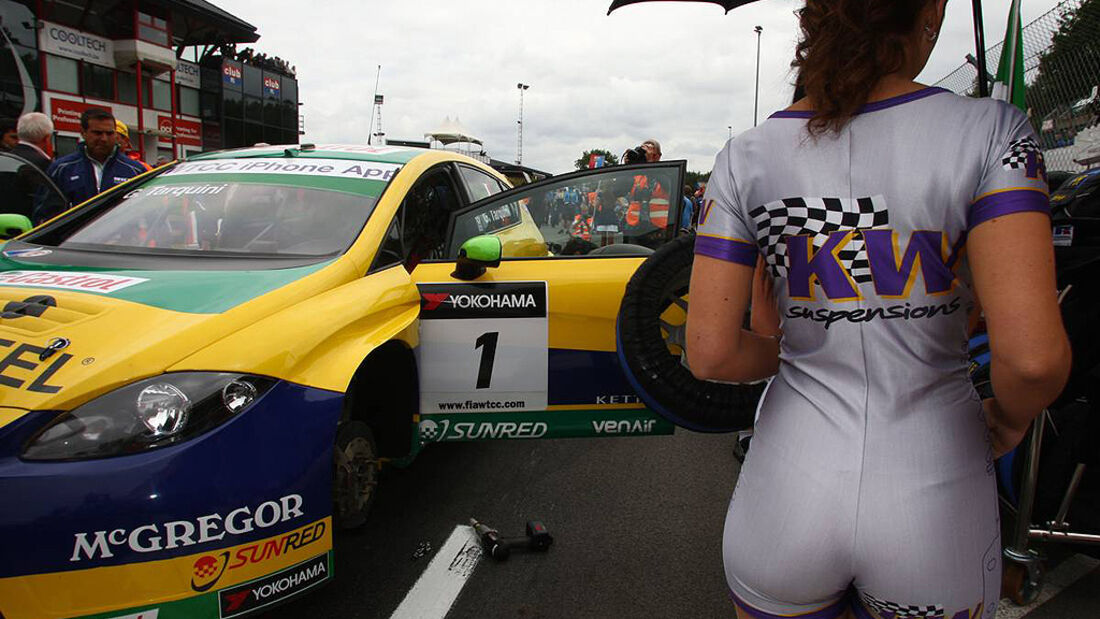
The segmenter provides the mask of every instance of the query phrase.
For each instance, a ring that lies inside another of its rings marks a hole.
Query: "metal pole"
[[[1022,43],[1017,36],[1020,13],[1019,0],[1013,0],[1010,10],[1011,14],[1009,36],[1014,43],[1010,48],[1006,39],[1002,53],[1011,53],[1009,60],[1007,80],[1007,101],[1011,104],[1013,100],[1015,73],[1017,53],[1018,46]]]
[[[517,134],[517,149],[516,164],[518,165],[522,164],[522,143],[523,121],[523,92],[531,86],[521,83],[517,83],[517,88],[519,91],[519,118],[517,124],[518,129]]]
[[[375,103],[372,109],[368,132],[368,145],[372,145],[372,139],[374,119],[377,104]],[[376,78],[376,83],[374,91],[374,101],[377,101],[378,90],[380,77],[381,66],[380,63],[377,67]]]
[[[978,82],[978,91],[979,97],[988,97],[990,93],[989,90],[989,85],[986,80],[987,70],[984,36],[984,31],[981,0],[972,0],[973,20],[976,51],[975,55],[977,60]]]
[[[757,54],[756,63],[756,81],[754,97],[754,127],[757,126],[758,110],[759,73],[760,61],[760,51],[762,27],[758,25],[754,29],[758,36]]]

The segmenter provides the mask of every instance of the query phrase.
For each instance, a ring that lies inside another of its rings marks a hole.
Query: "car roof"
[[[187,157],[190,161],[248,158],[284,157],[288,155],[303,158],[345,159],[349,160],[401,164],[405,164],[417,157],[428,153],[459,155],[448,151],[400,146],[375,146],[360,144],[290,144],[286,145],[267,145],[217,151]]]

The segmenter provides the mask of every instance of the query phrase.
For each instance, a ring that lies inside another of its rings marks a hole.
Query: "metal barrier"
[[[1054,8],[1025,26],[1022,30],[1027,105],[1029,117],[1038,132],[1048,171],[1083,171],[1087,167],[1076,162],[1075,138],[1083,130],[1100,124],[1100,0],[1064,0]],[[969,54],[967,61],[935,84],[963,95],[977,96],[977,77],[976,61]],[[1001,56],[1003,42],[986,50],[987,67],[994,71]]]

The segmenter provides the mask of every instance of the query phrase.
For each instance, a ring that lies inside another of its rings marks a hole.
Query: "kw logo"
[[[923,278],[925,291],[929,296],[949,293],[954,287],[956,279],[954,271],[964,245],[965,235],[950,249],[944,232],[918,230],[911,234],[904,252],[900,252],[897,232],[889,229],[838,230],[829,234],[821,248],[815,248],[811,234],[785,237],[788,265],[788,292],[793,299],[814,300],[814,283],[819,284],[828,299],[835,301],[853,300],[862,298],[850,271],[851,265],[842,260],[840,253],[852,240],[862,237],[871,278],[878,296],[888,298],[908,298],[919,274]]]

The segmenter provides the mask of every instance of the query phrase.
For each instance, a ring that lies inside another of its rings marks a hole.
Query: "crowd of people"
[[[238,50],[234,44],[221,44],[210,49],[208,57],[204,55],[204,59],[211,56],[218,55],[224,58],[252,65],[267,71],[277,72],[292,77],[296,77],[296,66],[292,65],[287,61],[277,56],[271,56],[248,47]]]
[[[676,213],[671,175],[658,170],[648,170],[641,174],[637,170],[618,175],[613,170],[599,179],[558,186],[547,191],[527,207],[545,233],[555,253],[582,254],[605,245],[627,243],[655,247],[663,241],[669,228],[669,218]],[[684,186],[677,225],[682,229],[690,229],[702,200],[702,188]],[[636,149],[639,161],[651,163],[660,161],[662,155],[659,142],[651,138]],[[565,237],[565,243],[554,242]]]

